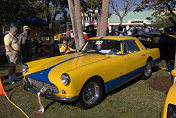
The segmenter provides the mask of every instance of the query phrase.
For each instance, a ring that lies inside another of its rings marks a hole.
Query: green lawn
[[[56,102],[58,101],[47,100],[42,96],[41,100],[45,108],[45,112],[43,114],[39,115],[34,114],[34,111],[39,110],[39,107],[37,101],[37,96],[34,94],[24,90],[22,87],[17,87],[22,84],[22,81],[18,82],[13,85],[4,85],[5,90],[8,91],[8,97],[16,104],[25,111],[25,113],[29,115],[29,117],[34,118],[160,118],[166,95],[166,90],[161,91],[156,89],[153,89],[151,84],[155,79],[163,77],[168,78],[170,77],[165,70],[158,70],[153,73],[152,77],[148,80],[139,80],[138,78],[133,81],[128,83],[123,86],[116,89],[108,93],[104,98],[102,102],[95,107],[91,109],[86,110],[82,110],[73,105],[75,104]],[[0,95],[0,118],[20,118],[25,117],[18,109],[8,102],[4,95]],[[7,69],[8,65],[4,63],[5,64],[1,64],[0,71],[1,76],[7,76]],[[17,70],[20,74],[21,70],[21,64],[18,64]],[[158,67],[163,67],[163,64],[159,64]]]

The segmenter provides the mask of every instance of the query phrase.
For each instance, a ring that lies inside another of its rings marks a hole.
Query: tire
[[[143,79],[141,80],[146,80],[150,78],[152,74],[152,62],[148,60],[146,63],[145,68],[143,72],[141,78]]]
[[[89,109],[97,105],[101,100],[103,93],[103,86],[101,80],[96,78],[93,78],[91,79],[87,82],[86,83],[81,91],[79,98],[76,104],[76,106],[77,106],[82,109]]]

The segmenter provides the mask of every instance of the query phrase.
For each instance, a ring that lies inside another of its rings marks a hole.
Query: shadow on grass
[[[117,93],[121,91],[130,86],[131,86],[137,82],[141,80],[141,77],[138,77],[134,79],[130,81],[129,81],[126,83],[112,90],[105,94],[99,104],[103,101],[109,96],[113,96],[112,95]]]
[[[48,104],[45,108],[44,107],[45,111],[52,105],[56,102],[58,101],[52,100],[54,101],[50,102],[50,104]]]
[[[22,78],[22,73],[21,72],[17,72],[16,75],[18,78]],[[4,80],[7,80],[8,79],[8,75],[6,75],[2,76],[3,81]]]
[[[162,69],[158,66],[154,66],[152,69],[152,72],[157,72]]]
[[[18,81],[14,84],[16,85],[11,85],[5,84],[3,84],[9,88],[5,91],[7,92],[11,92],[9,91],[15,90],[14,93],[18,88],[22,87],[23,83],[22,80],[20,81]],[[12,92],[12,94],[13,94],[13,93]]]

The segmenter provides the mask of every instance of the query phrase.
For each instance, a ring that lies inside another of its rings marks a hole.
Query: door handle
[[[142,54],[142,56],[145,56],[145,54]]]

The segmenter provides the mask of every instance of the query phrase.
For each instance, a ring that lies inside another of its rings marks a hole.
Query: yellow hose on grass
[[[0,81],[0,87],[1,87],[4,94],[8,101],[18,109],[28,118],[30,117],[19,107],[9,99],[4,90],[2,83]]]

